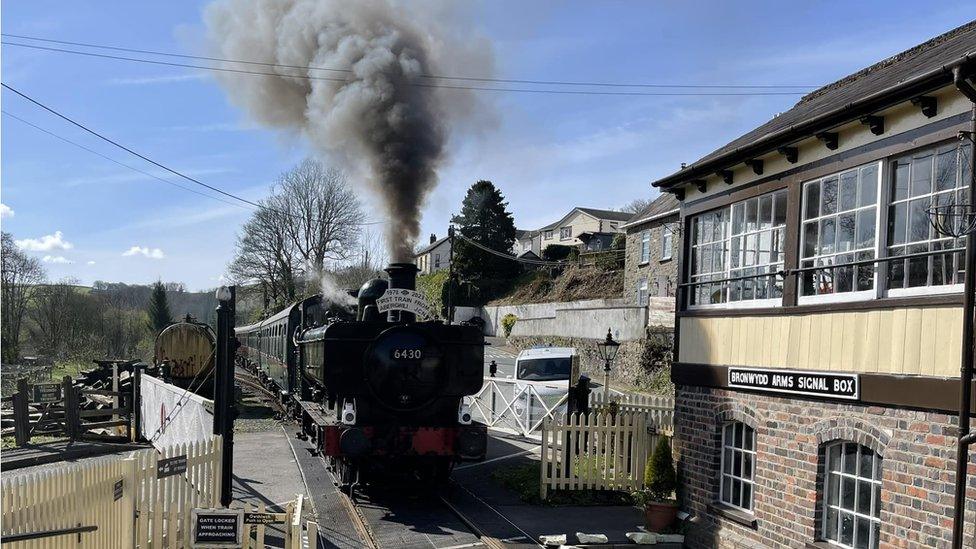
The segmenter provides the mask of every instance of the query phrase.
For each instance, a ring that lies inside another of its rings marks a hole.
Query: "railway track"
[[[273,409],[284,417],[288,414],[288,409],[280,401],[275,393],[263,385],[257,377],[247,371],[240,368],[235,368],[235,380],[245,388],[254,394],[262,396]]]

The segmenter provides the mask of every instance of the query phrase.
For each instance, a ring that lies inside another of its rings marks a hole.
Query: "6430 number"
[[[391,358],[399,360],[419,360],[423,358],[423,353],[422,349],[395,348],[391,352]]]

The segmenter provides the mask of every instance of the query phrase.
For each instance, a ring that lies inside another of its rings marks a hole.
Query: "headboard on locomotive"
[[[190,387],[194,392],[207,396],[212,395],[213,381],[211,374],[215,364],[215,334],[209,325],[194,321],[189,315],[183,321],[175,323],[162,330],[155,340],[154,353],[154,363],[164,374],[166,381],[184,388]]]

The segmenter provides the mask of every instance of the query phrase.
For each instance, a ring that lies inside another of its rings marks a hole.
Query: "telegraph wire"
[[[442,80],[452,80],[514,84],[605,87],[697,89],[777,89],[816,88],[819,86],[803,85],[750,85],[732,84],[728,85],[716,84],[660,84],[609,82],[566,81],[550,80],[510,79],[430,74],[420,74],[424,78]],[[56,44],[159,56],[262,66],[266,67],[324,71],[344,73],[352,73],[351,69],[285,64],[176,53],[82,42],[55,39],[9,33],[0,33],[0,36]],[[29,46],[22,44],[11,43],[12,45]]]
[[[659,92],[536,89],[526,88],[510,88],[441,84],[427,84],[414,82],[407,85],[423,88],[538,94],[608,96],[711,97],[730,96],[787,96],[806,95],[806,91],[751,91]],[[158,65],[251,75],[331,81],[336,82],[348,82],[347,78],[342,78],[296,74],[286,74],[181,63],[97,53],[5,41],[1,44],[53,52]]]
[[[508,253],[493,249],[474,240],[466,237],[458,231],[455,231],[455,236],[477,248],[496,256],[513,261],[540,266],[561,266],[567,264],[565,261],[557,261],[537,260],[525,258],[521,258]]]
[[[118,165],[146,176],[195,194],[216,200],[237,207],[250,211],[255,211],[244,205],[204,193],[157,176],[151,173],[117,160],[79,143],[66,138],[30,122],[3,109],[1,113],[52,137],[86,151]]]
[[[154,160],[100,133],[48,106],[3,82],[0,82],[0,86],[12,92],[40,108],[100,139],[172,174],[225,196],[256,208],[270,211],[290,217],[287,213],[265,206],[208,184]],[[366,225],[385,224],[385,221],[349,223],[353,225]]]

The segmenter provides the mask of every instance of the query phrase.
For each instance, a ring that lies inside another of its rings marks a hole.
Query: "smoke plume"
[[[335,279],[331,274],[326,272],[320,277],[321,285],[321,293],[324,301],[329,304],[334,304],[344,306],[352,306],[357,304],[357,300],[351,296],[344,290],[339,287]]]
[[[209,41],[216,57],[273,64],[242,68],[275,74],[267,77],[220,72],[218,78],[231,100],[257,122],[270,127],[296,130],[308,138],[318,151],[341,163],[356,176],[362,176],[377,191],[388,216],[386,238],[393,261],[410,261],[419,232],[421,208],[437,180],[437,169],[444,160],[448,131],[485,113],[470,91],[430,86],[445,82],[429,77],[438,74],[491,74],[493,66],[491,50],[484,40],[472,39],[467,29],[457,30],[456,15],[450,5],[410,2],[401,6],[386,0],[216,0],[206,11]],[[241,65],[225,65],[240,70]]]

